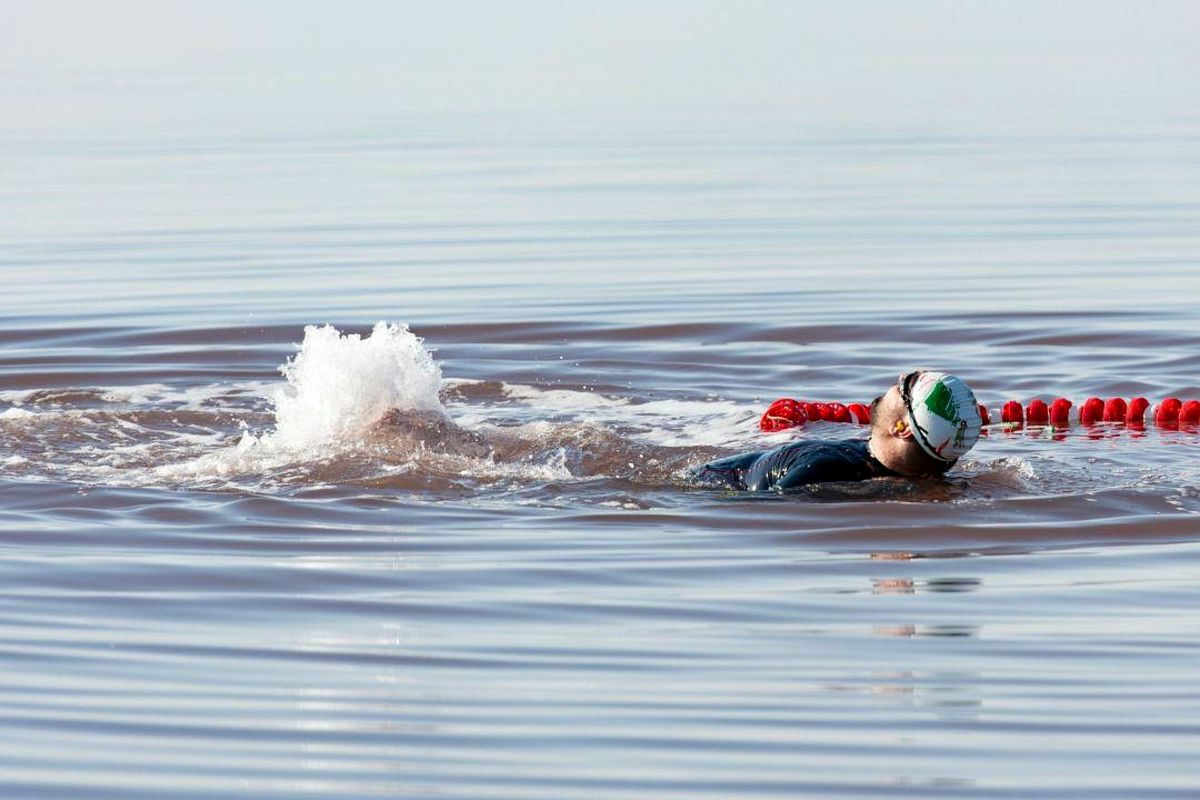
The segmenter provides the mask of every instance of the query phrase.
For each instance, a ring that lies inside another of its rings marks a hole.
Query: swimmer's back
[[[752,491],[775,489],[785,491],[810,484],[840,481],[860,481],[893,474],[871,456],[866,440],[854,439],[841,441],[809,440],[797,441],[769,451],[758,451],[730,457],[709,463],[694,473],[700,483]]]

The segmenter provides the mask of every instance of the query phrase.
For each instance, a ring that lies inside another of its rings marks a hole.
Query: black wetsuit
[[[866,440],[855,439],[838,441],[816,440],[797,441],[769,451],[758,451],[717,460],[700,468],[693,475],[699,482],[749,491],[772,489],[785,491],[816,483],[840,481],[863,481],[871,478],[897,475],[885,467],[869,453]]]

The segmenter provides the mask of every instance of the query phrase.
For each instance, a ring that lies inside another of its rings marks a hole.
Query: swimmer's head
[[[942,474],[977,442],[982,425],[978,404],[970,388],[959,377],[939,372],[918,370],[900,376],[899,382],[872,403],[871,450],[884,465],[901,474],[913,476]]]

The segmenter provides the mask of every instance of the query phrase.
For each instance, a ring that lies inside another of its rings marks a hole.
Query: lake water
[[[910,485],[886,480],[765,498],[695,488],[685,473],[711,457],[807,437],[862,435],[842,425],[763,435],[756,419],[776,396],[866,402],[915,365],[956,371],[994,411],[1008,398],[1200,397],[1200,121],[1166,116],[1075,125],[802,124],[772,115],[677,114],[623,122],[450,115],[301,132],[53,131],[6,135],[0,147],[0,753],[0,796],[18,798],[747,798],[1192,798],[1200,796],[1200,432],[1114,427],[990,432],[944,483]]]

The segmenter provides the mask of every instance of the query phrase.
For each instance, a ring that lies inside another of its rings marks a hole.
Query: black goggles
[[[901,398],[910,417],[913,417],[912,401],[911,394],[913,386],[921,373],[921,370],[915,370],[909,373],[900,375],[897,382],[897,387],[899,391]]]
[[[900,375],[897,384],[898,389],[908,415],[909,421],[915,434],[918,438],[923,450],[927,452],[933,452],[933,445],[929,442],[928,433],[918,422],[913,410],[912,401],[912,390],[918,377],[922,374],[923,370],[915,370],[909,373]]]

